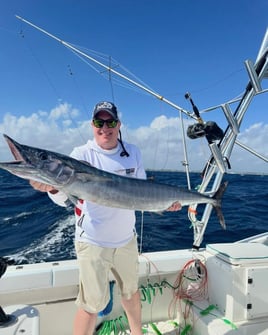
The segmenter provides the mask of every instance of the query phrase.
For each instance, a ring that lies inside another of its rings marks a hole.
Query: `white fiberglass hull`
[[[223,244],[210,244],[202,251],[180,250],[140,254],[140,289],[142,305],[142,316],[145,330],[150,334],[183,334],[214,335],[240,334],[247,335],[268,334],[268,297],[266,293],[266,288],[268,276],[268,233],[241,243]],[[0,331],[1,335],[27,334],[36,335],[72,334],[72,325],[76,307],[74,302],[78,291],[78,268],[75,260],[58,262],[34,264],[19,266],[9,266],[0,283],[0,302],[5,313],[18,321],[7,325],[2,325]],[[120,295],[116,283],[113,287],[112,301],[112,309],[105,312],[98,319],[98,327],[102,334],[108,334],[110,328],[116,326],[118,331],[127,326],[120,303]],[[196,260],[200,260],[202,264],[201,269],[196,266]],[[106,333],[101,327],[106,323]]]

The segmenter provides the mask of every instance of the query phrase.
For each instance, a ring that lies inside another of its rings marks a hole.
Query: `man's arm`
[[[32,180],[29,181],[29,182],[32,187],[36,190],[43,192],[52,192],[50,193],[54,194],[58,193],[58,189],[57,191],[53,186],[42,183]]]
[[[58,205],[63,207],[67,207],[67,203],[66,202],[68,198],[64,192],[59,191],[52,186],[47,184],[41,183],[36,181],[30,180],[29,182],[32,187],[36,190],[43,192],[47,192],[48,195],[51,200]]]

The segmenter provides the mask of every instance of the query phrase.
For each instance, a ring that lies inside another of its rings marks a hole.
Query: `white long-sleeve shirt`
[[[86,242],[104,247],[116,248],[124,245],[132,239],[135,228],[135,211],[131,210],[114,208],[99,205],[92,202],[81,200],[77,204],[75,209],[76,227],[76,232],[75,236],[76,240]],[[135,145],[124,142],[125,149],[129,153],[129,157],[120,155],[122,148],[120,144],[115,148],[111,150],[105,150],[98,146],[95,140],[89,140],[86,144],[79,147],[74,148],[70,156],[78,160],[86,161],[96,168],[106,171],[130,177],[145,179],[146,174],[142,164],[140,151]],[[50,198],[59,205],[64,206],[64,201],[68,198],[62,191],[55,194],[49,194]]]

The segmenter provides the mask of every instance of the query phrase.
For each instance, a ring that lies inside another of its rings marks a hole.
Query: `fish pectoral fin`
[[[72,195],[68,195],[68,198],[65,202],[66,206],[68,207],[73,204],[75,207],[79,199],[78,197]]]

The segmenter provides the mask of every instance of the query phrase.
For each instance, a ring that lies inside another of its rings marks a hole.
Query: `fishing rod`
[[[199,109],[198,108],[193,101],[189,92],[188,91],[185,95],[185,99],[189,100],[193,108],[193,111],[197,118],[198,123],[204,124],[204,122],[200,115]]]
[[[121,78],[127,81],[157,98],[183,113],[189,117],[194,119],[197,120],[197,119],[196,115],[182,108],[169,100],[165,98],[161,95],[160,94],[153,91],[133,80],[129,78],[123,74],[115,70],[111,67],[104,64],[93,57],[78,49],[69,43],[61,39],[29,21],[17,15],[15,15],[16,18],[20,20],[38,30],[48,36],[57,41],[66,47],[86,58],[104,68],[108,71],[109,71]]]

